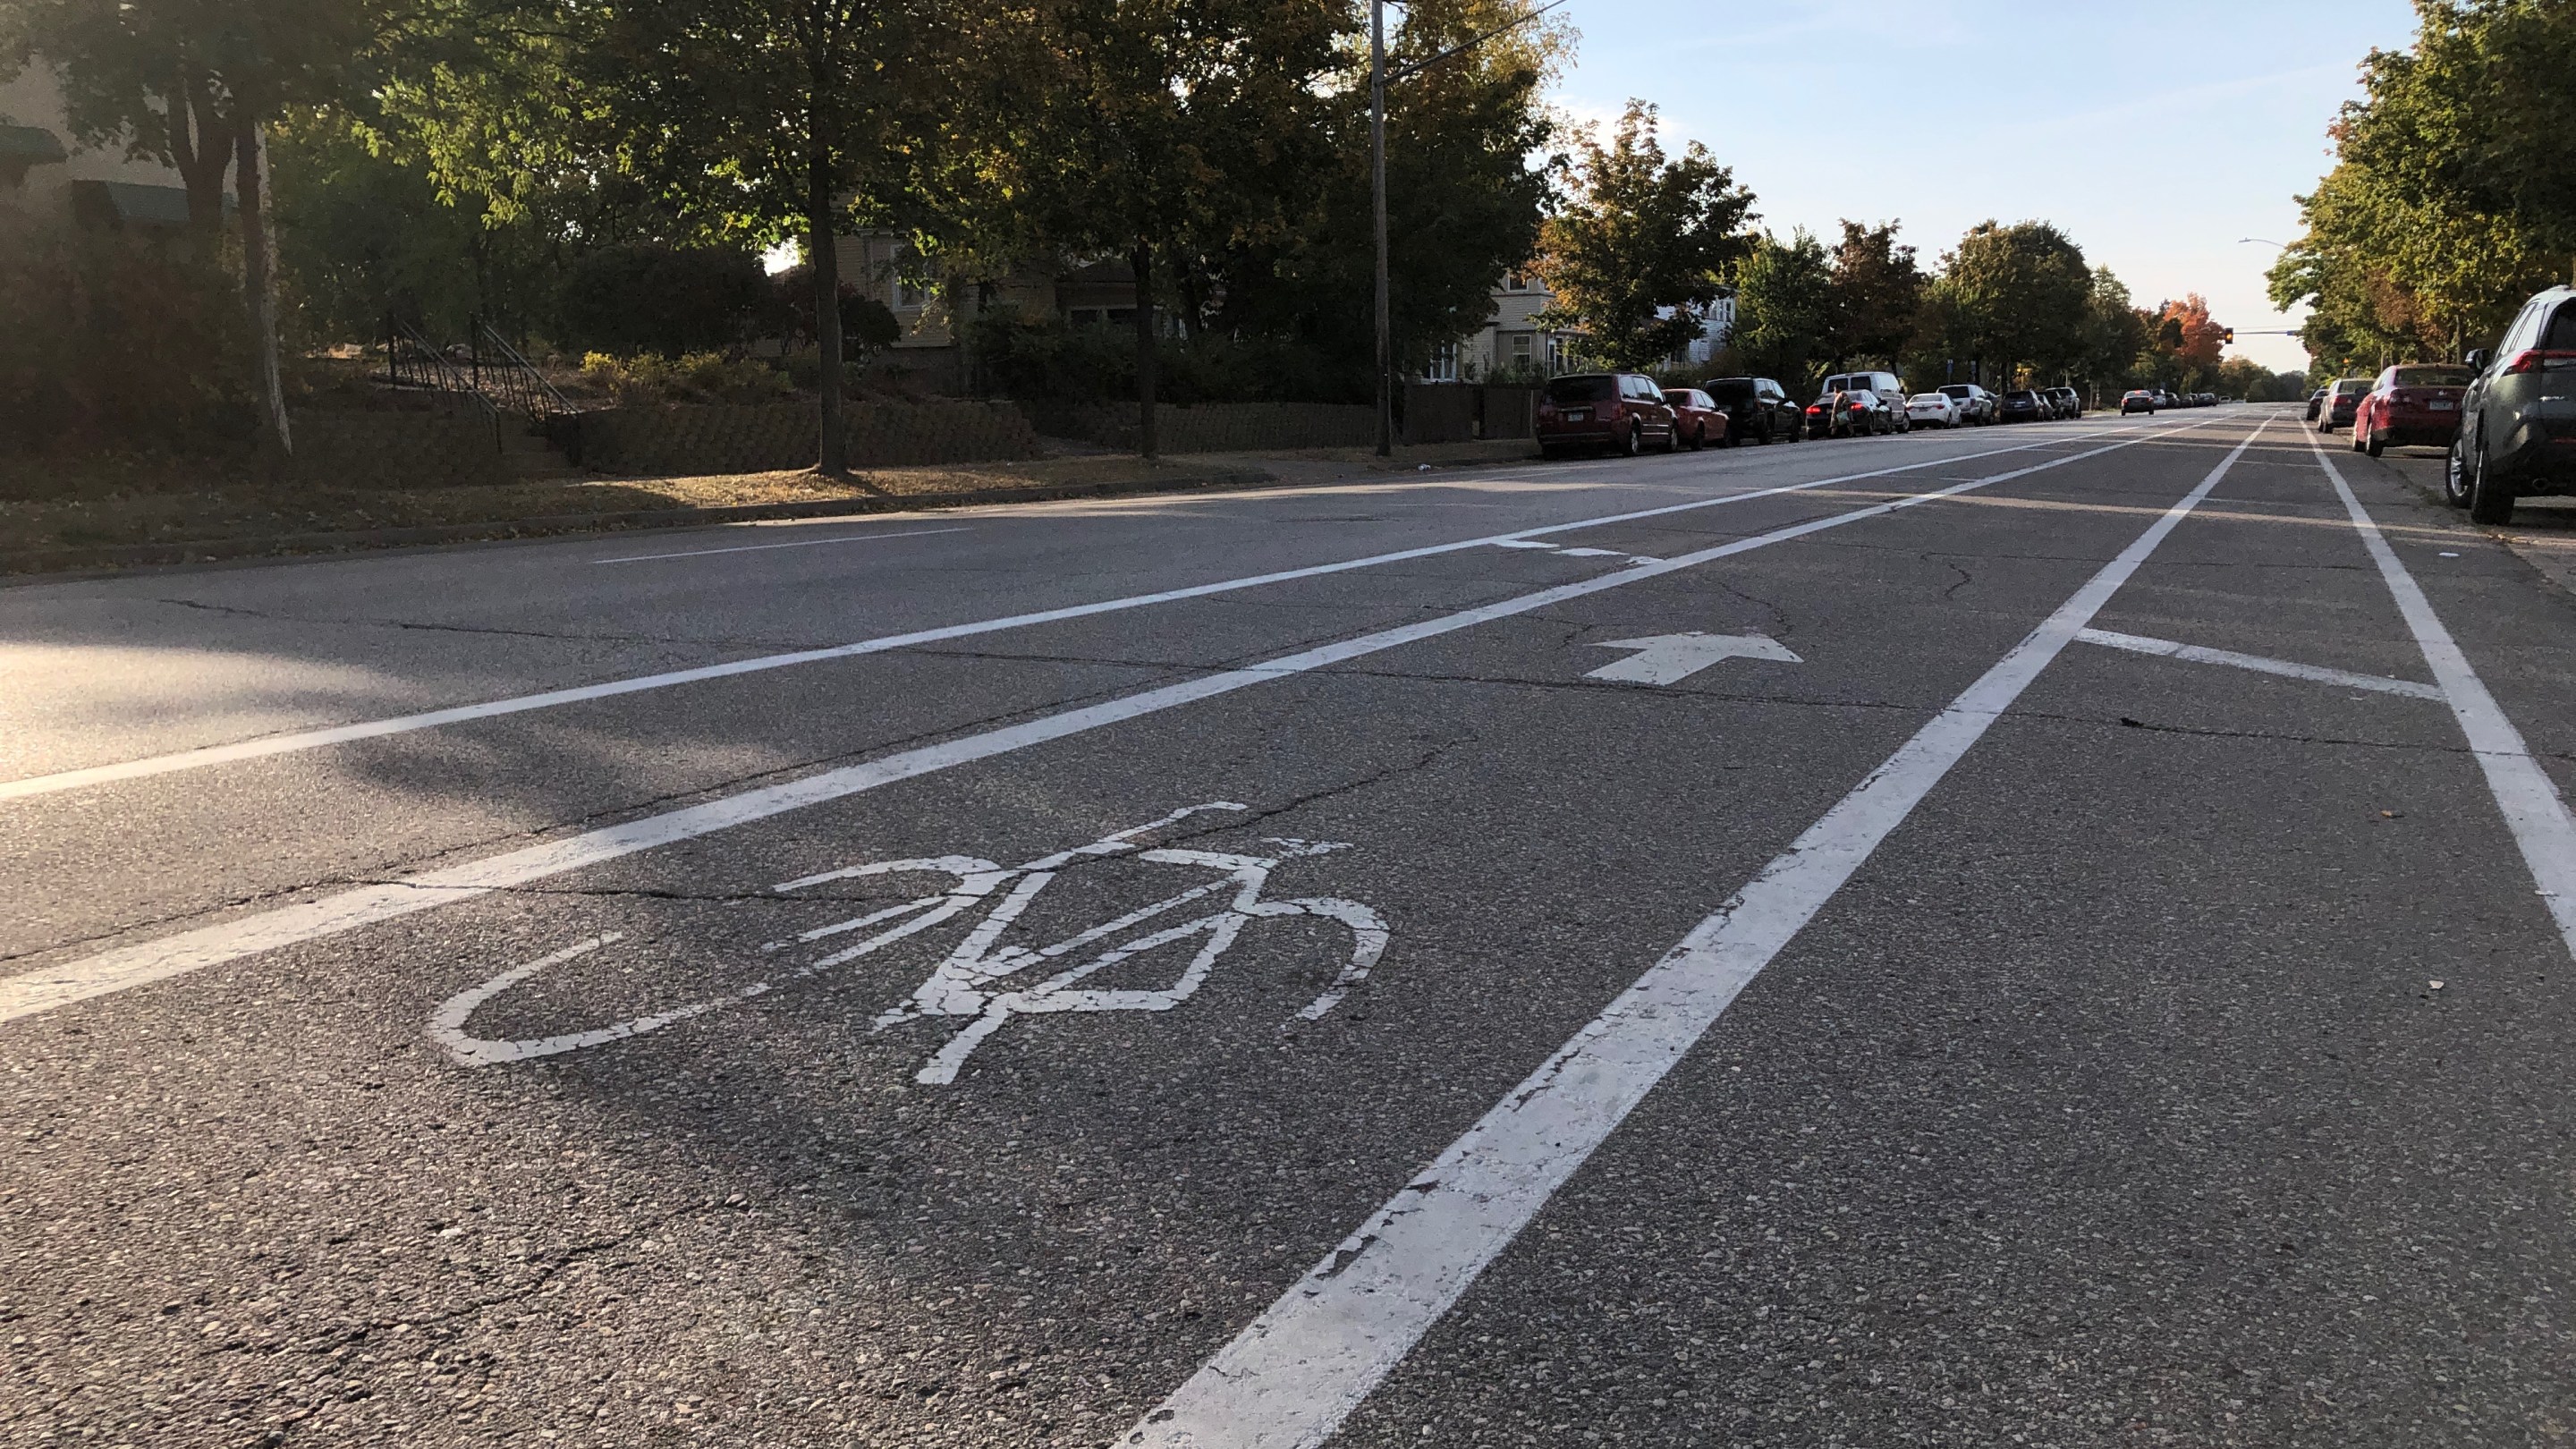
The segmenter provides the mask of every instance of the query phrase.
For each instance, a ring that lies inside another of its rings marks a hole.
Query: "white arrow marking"
[[[1723,660],[1736,657],[1758,658],[1786,662],[1803,662],[1798,655],[1768,637],[1757,634],[1737,636],[1712,635],[1696,632],[1613,641],[1591,646],[1637,650],[1631,657],[1589,672],[1589,678],[1654,685],[1670,685]]]

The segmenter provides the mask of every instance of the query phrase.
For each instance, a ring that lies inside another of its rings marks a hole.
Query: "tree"
[[[996,259],[1124,260],[1133,284],[1139,448],[1149,458],[1158,451],[1156,422],[1158,326],[1174,312],[1161,306],[1168,278],[1185,299],[1203,277],[1207,258],[1284,240],[1311,205],[1327,158],[1323,151],[1341,12],[1331,7],[1274,4],[1267,0],[1028,0],[988,35],[974,74],[971,162],[946,168],[950,228]],[[1196,326],[1194,303],[1182,308],[1184,327]]]
[[[1990,220],[1971,229],[1942,261],[1947,320],[1955,352],[1994,363],[1999,377],[2010,381],[2022,367],[2046,377],[2071,373],[2083,357],[2095,283],[2081,250],[2053,225],[2029,220],[2007,227]]]
[[[402,0],[127,0],[109,7],[90,0],[18,0],[0,21],[0,74],[12,74],[38,54],[63,75],[77,133],[90,140],[121,139],[129,150],[162,158],[180,169],[189,189],[192,226],[205,238],[220,226],[223,153],[229,148],[241,233],[244,300],[250,323],[263,452],[275,467],[293,447],[280,375],[274,238],[267,212],[265,128],[291,107],[323,103],[352,91],[405,10]]]
[[[1432,348],[1475,332],[1490,316],[1495,282],[1530,259],[1550,190],[1548,172],[1528,164],[1555,136],[1540,90],[1566,43],[1563,31],[1543,24],[1494,32],[1527,12],[1516,0],[1416,0],[1389,38],[1387,150],[1392,333],[1397,368],[1418,368]],[[1364,57],[1355,57],[1324,110],[1309,165],[1314,205],[1288,208],[1292,224],[1227,245],[1205,246],[1185,262],[1207,279],[1199,294],[1222,293],[1208,320],[1220,332],[1309,342],[1357,378],[1373,368],[1373,268]]]
[[[697,0],[685,5],[639,0],[565,0],[562,16],[576,40],[565,60],[580,103],[601,112],[607,153],[645,179],[701,239],[743,245],[801,239],[812,274],[819,360],[819,472],[836,476],[847,472],[846,387],[836,240],[849,224],[854,205],[880,217],[899,214],[906,154],[923,128],[916,113],[929,29],[901,0]]]
[[[1743,233],[1754,199],[1697,141],[1670,160],[1659,143],[1656,108],[1632,99],[1606,147],[1593,135],[1579,140],[1571,167],[1572,197],[1543,227],[1537,270],[1555,295],[1547,322],[1584,331],[1587,349],[1618,367],[1641,367],[1672,356],[1704,332],[1708,307],[1720,296],[1725,276],[1747,252],[1751,242]]]
[[[1844,219],[1842,241],[1834,250],[1828,289],[1829,319],[1824,346],[1839,368],[1870,363],[1894,364],[1913,340],[1927,282],[1915,260],[1915,248],[1896,244],[1897,222],[1868,227]]]
[[[2125,389],[2134,374],[2140,352],[2146,347],[2150,330],[2148,318],[2135,307],[2128,289],[2106,265],[2094,268],[2086,310],[2081,367],[2095,391]]]
[[[1813,363],[1824,344],[1830,321],[1832,275],[1825,251],[1817,239],[1800,227],[1785,243],[1767,233],[1756,236],[1737,272],[1737,322],[1729,344],[1748,371],[1782,381],[1794,393],[1813,380]]]
[[[2166,301],[2159,310],[2158,336],[2168,344],[2179,371],[2179,381],[2185,391],[2204,391],[2220,366],[2225,328],[2211,318],[2206,301],[2194,292],[2179,300]]]

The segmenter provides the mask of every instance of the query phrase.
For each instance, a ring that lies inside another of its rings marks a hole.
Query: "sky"
[[[1793,225],[1838,238],[1840,220],[1898,221],[1926,268],[1980,220],[2049,220],[2122,278],[2141,307],[2196,290],[2240,337],[2233,351],[2279,370],[2305,370],[2306,354],[2293,337],[2246,335],[2299,324],[2271,310],[2263,275],[2277,253],[2247,236],[2288,243],[2300,232],[2296,201],[2332,165],[2326,129],[2341,103],[2358,95],[2357,66],[2372,48],[2404,48],[2415,31],[2409,0],[2160,0],[2160,4],[1884,3],[1860,6],[1715,6],[1671,0],[1568,0],[1579,43],[1554,101],[1577,120],[1609,121],[1631,96],[1660,106],[1666,149],[1697,139],[1756,194],[1760,224],[1784,236]]]

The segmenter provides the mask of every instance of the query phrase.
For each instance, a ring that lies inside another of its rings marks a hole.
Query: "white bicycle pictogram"
[[[1275,853],[1263,856],[1144,846],[1142,838],[1197,814],[1248,809],[1233,801],[1192,805],[1147,823],[1012,867],[964,854],[865,863],[784,882],[771,889],[785,895],[834,881],[913,874],[948,875],[954,885],[762,946],[775,953],[866,933],[784,974],[689,1004],[577,1032],[520,1040],[476,1038],[466,1028],[481,1007],[548,969],[618,942],[624,933],[601,934],[506,971],[449,999],[430,1017],[428,1034],[464,1065],[494,1065],[567,1053],[639,1036],[753,1000],[863,957],[981,908],[983,915],[908,998],[874,1017],[872,1032],[930,1016],[968,1020],[914,1075],[921,1084],[950,1084],[969,1057],[1012,1018],[1064,1012],[1167,1011],[1194,996],[1249,923],[1301,915],[1336,921],[1351,931],[1352,949],[1333,981],[1291,1020],[1317,1020],[1333,1009],[1381,959],[1391,935],[1372,908],[1340,897],[1262,900],[1271,872],[1290,861],[1348,848],[1346,843],[1270,838]],[[1003,937],[1067,866],[1109,856],[1215,871],[1217,877],[1039,947],[1003,943]],[[1150,990],[1083,985],[1104,970],[1196,939],[1197,949],[1170,985]],[[1192,905],[1215,901],[1216,909],[1175,922],[1166,919]]]

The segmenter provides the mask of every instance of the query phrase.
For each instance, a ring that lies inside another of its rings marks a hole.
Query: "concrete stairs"
[[[502,420],[500,444],[502,469],[509,478],[518,482],[563,481],[584,477],[583,470],[575,465],[545,436],[525,426],[521,420],[505,414]]]

